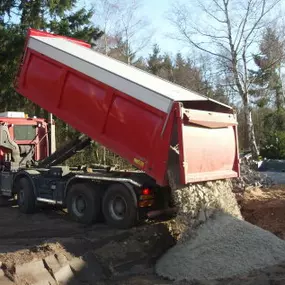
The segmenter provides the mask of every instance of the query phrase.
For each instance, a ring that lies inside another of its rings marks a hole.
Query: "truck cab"
[[[32,118],[28,117],[24,112],[14,112],[11,111],[0,113],[0,167],[2,171],[18,170],[20,168],[27,168],[35,164],[34,162],[42,160],[49,155],[48,123],[43,119],[34,117]]]

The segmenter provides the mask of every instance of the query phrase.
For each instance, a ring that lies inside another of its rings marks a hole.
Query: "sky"
[[[171,7],[175,0],[142,0],[143,6],[139,9],[140,13],[139,17],[146,17],[150,23],[151,28],[155,31],[153,35],[152,40],[145,48],[138,53],[138,55],[146,56],[151,52],[153,44],[156,43],[161,47],[162,52],[172,53],[174,54],[180,51],[188,52],[186,47],[185,49],[185,44],[173,40],[166,36],[169,31],[173,30],[169,22],[166,18],[166,14]],[[77,4],[77,8],[86,7],[91,5],[95,5],[100,1],[96,0],[78,0]],[[99,22],[95,14],[93,17],[93,21],[95,25],[100,24],[100,19]],[[12,15],[12,22],[18,22],[18,19]],[[186,2],[190,0],[180,0],[180,2]]]
[[[171,33],[175,31],[167,18],[167,12],[169,12],[172,6],[176,1],[176,0],[141,0],[143,5],[139,11],[140,11],[139,17],[147,18],[151,25],[151,29],[154,31],[152,39],[149,43],[144,49],[137,53],[137,55],[142,56],[146,56],[151,52],[153,44],[156,43],[158,44],[162,52],[166,52],[169,54],[175,55],[177,52],[181,52],[186,55],[191,51],[191,47],[184,42],[172,39],[166,34]],[[78,0],[77,7],[87,7],[90,5],[96,6],[100,0]],[[285,0],[280,0],[280,12],[284,18],[285,12]],[[188,3],[194,4],[196,0],[178,0],[180,4],[181,3],[190,4]],[[93,15],[93,21],[95,25],[100,24],[100,18],[99,21],[97,15]],[[200,16],[198,13],[198,9],[195,11],[192,4],[193,14],[189,15],[191,17]],[[147,32],[142,29],[141,33]],[[125,0],[126,2],[132,0]]]
[[[166,20],[167,13],[171,8],[174,1],[172,0],[144,0],[144,5],[141,12],[148,16],[155,30],[155,33],[153,39],[154,42],[158,43],[162,50],[169,53],[175,53],[180,51],[185,53],[187,50],[185,44],[171,39],[167,36],[168,33],[173,31],[173,28],[167,19]]]
[[[150,23],[151,28],[154,32],[151,42],[142,51],[137,54],[142,55],[146,55],[151,52],[153,44],[155,43],[159,44],[162,52],[173,53],[175,54],[179,51],[183,52],[187,52],[187,49],[183,43],[170,39],[167,35],[168,32],[173,30],[172,26],[166,18],[166,15],[169,10],[174,2],[174,0],[142,0],[143,4],[140,10],[140,16],[147,18]],[[81,0],[80,5],[85,5],[90,1],[86,0]],[[93,18],[95,25],[98,20],[96,20],[96,15]],[[186,2],[190,0],[183,0],[179,2]],[[93,2],[96,6],[96,0]]]
[[[167,18],[167,12],[169,12],[172,6],[177,0],[142,0],[143,5],[140,11],[140,17],[146,17],[149,21],[154,31],[152,39],[148,46],[138,53],[138,55],[146,56],[151,52],[153,43],[157,43],[158,44],[162,52],[166,52],[170,54],[174,55],[178,52],[182,52],[183,54],[187,54],[194,50],[192,46],[192,48],[184,42],[172,39],[166,34],[170,32],[175,32],[172,25]],[[179,3],[192,4],[193,10],[190,11],[194,13],[188,16],[195,18],[198,17],[198,20],[201,20],[201,14],[199,14],[199,10],[195,8],[195,0],[178,0]],[[280,13],[282,13],[284,18],[285,12],[285,0],[280,0]],[[86,5],[86,3],[91,3],[90,0],[80,0],[80,4]],[[94,24],[98,23],[98,20],[95,15],[93,18],[94,20]],[[93,0],[93,4],[96,5],[100,0]],[[206,0],[201,3],[207,2]],[[132,1],[130,0],[124,0],[127,1]]]

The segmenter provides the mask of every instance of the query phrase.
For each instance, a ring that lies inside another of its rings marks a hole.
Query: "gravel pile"
[[[247,274],[255,270],[275,265],[285,260],[285,242],[271,233],[253,225],[230,215],[220,212],[216,212],[211,218],[197,228],[195,232],[181,243],[179,243],[169,250],[156,264],[156,271],[158,275],[176,281],[185,280],[192,281],[196,280],[201,281],[205,281],[235,277]]]
[[[242,162],[240,165],[240,169],[241,173],[240,177],[232,180],[233,184],[233,188],[234,192],[241,192],[245,191],[246,187],[252,186],[259,187],[268,187],[272,186],[273,182],[271,178],[266,175],[266,173],[262,173],[255,170],[253,165],[249,163],[249,164]]]
[[[179,242],[187,238],[194,228],[208,220],[213,215],[216,210],[221,210],[239,219],[242,219],[241,213],[234,194],[231,181],[227,180],[219,181],[195,184],[186,186],[172,191],[175,203],[178,209],[177,215],[175,219],[175,230],[177,233],[177,238]]]

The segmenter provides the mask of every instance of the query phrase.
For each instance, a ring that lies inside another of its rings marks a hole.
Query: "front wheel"
[[[132,194],[128,188],[121,184],[114,184],[109,187],[103,199],[102,205],[104,217],[108,225],[117,228],[124,229],[129,228],[135,225],[138,220],[138,212],[136,203],[135,198]]]
[[[17,183],[18,190],[17,193],[17,201],[20,211],[26,214],[30,214],[35,212],[36,208],[36,196],[35,196],[33,187],[29,179],[25,177],[22,177]]]
[[[72,218],[76,221],[85,224],[91,224],[99,219],[100,211],[100,197],[98,188],[94,184],[93,188],[90,184],[79,183],[72,186],[68,193],[67,198],[67,205],[68,211]]]

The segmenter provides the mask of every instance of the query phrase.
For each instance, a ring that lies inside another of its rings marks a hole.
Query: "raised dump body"
[[[232,108],[201,95],[171,83],[94,51],[86,43],[72,39],[46,33],[31,29],[28,34],[25,50],[20,69],[18,74],[16,88],[19,93],[58,117],[73,127],[116,153],[155,179],[157,183],[162,186],[168,185],[169,170],[178,184],[237,177],[239,173],[238,147],[237,134],[237,122]]]

